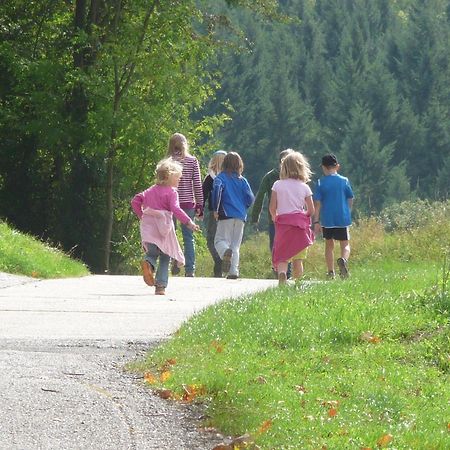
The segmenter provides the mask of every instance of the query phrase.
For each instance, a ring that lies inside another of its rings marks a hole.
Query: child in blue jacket
[[[214,244],[217,251],[222,260],[222,271],[228,274],[227,279],[237,279],[239,275],[239,251],[242,240],[245,221],[247,220],[247,209],[254,203],[254,195],[246,178],[242,176],[244,165],[242,160],[239,154],[235,152],[229,152],[225,157],[222,166],[222,172],[214,179],[212,197],[212,202],[214,210],[214,216],[218,221]]]

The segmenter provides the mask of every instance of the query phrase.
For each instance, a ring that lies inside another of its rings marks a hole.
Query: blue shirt
[[[236,173],[229,174],[222,171],[214,180],[213,184],[212,201],[214,211],[218,212],[220,220],[231,218],[240,219],[246,222],[247,216],[247,210],[253,203],[254,199],[254,195],[247,180]]]
[[[337,228],[351,226],[351,211],[347,200],[354,197],[351,186],[347,178],[335,173],[320,178],[317,183],[313,197],[313,199],[321,203],[320,214],[320,222],[322,227],[329,228]]]

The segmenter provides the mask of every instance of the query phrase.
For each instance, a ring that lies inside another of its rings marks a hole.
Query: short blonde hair
[[[169,157],[160,161],[157,165],[155,172],[156,176],[156,184],[161,185],[168,185],[171,174],[178,174],[181,176],[183,168],[182,164],[175,160],[171,157]]]
[[[225,157],[222,166],[222,171],[229,173],[233,173],[234,172],[239,174],[240,175],[242,174],[244,169],[244,165],[242,159],[238,153],[234,152],[229,152]]]
[[[297,151],[292,151],[283,158],[281,164],[280,179],[288,179],[288,178],[300,180],[306,183],[310,181],[312,173],[309,163],[303,154]]]
[[[217,151],[219,152],[214,153],[210,160],[207,168],[215,174],[217,174],[222,171],[222,167],[224,159],[226,155],[226,152],[222,151]]]
[[[168,147],[167,156],[174,156],[176,153],[180,153],[183,158],[189,154],[189,147],[187,139],[183,134],[179,133],[174,133],[170,138],[168,143]]]

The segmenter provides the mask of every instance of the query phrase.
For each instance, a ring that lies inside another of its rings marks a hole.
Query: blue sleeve
[[[249,184],[247,180],[244,177],[244,199],[246,208],[249,208],[253,203],[255,199],[255,197]]]
[[[354,196],[350,183],[348,179],[346,179],[345,190],[345,194],[347,199],[351,198],[355,197]]]
[[[313,200],[320,201],[321,201],[322,195],[321,197],[320,186],[320,180],[316,180],[318,181],[316,182],[313,190]]]
[[[211,198],[213,211],[217,212],[219,209],[220,202],[223,189],[223,183],[220,177],[216,177],[213,182],[212,194]]]

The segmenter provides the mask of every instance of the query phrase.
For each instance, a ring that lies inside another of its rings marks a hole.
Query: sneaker
[[[335,279],[335,272],[333,271],[328,271],[326,275],[326,278],[331,280]]]
[[[226,279],[234,280],[238,279],[238,275],[232,274],[228,274],[230,275],[227,275]]]
[[[185,277],[195,277],[194,273],[190,272],[191,273],[185,273]]]
[[[180,267],[178,265],[176,260],[173,260],[171,267],[171,274],[174,275],[178,275],[180,272]]]
[[[343,258],[338,258],[337,260],[337,264],[339,268],[340,273],[339,274],[342,279],[347,278],[348,278],[349,275],[348,264],[347,260]]]
[[[230,248],[225,251],[225,252],[222,259],[222,272],[224,273],[228,273],[230,269],[231,265],[232,251],[232,249]]]
[[[155,295],[165,295],[165,288],[164,286],[156,285],[155,290]]]
[[[141,267],[142,269],[144,282],[149,286],[154,286],[155,283],[153,269],[152,265],[147,261],[142,259],[141,263]]]
[[[287,276],[285,272],[279,272],[278,276],[279,286],[286,285],[287,281]]]

